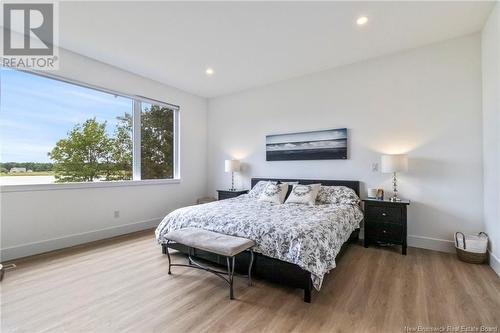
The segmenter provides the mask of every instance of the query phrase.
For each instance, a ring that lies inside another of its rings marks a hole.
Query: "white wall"
[[[476,34],[441,43],[282,82],[209,101],[208,121],[209,191],[229,187],[231,177],[223,172],[223,160],[230,157],[241,159],[245,166],[240,179],[242,187],[248,187],[250,177],[280,177],[360,180],[363,184],[363,197],[367,187],[383,186],[390,195],[390,175],[371,171],[371,162],[379,162],[381,153],[408,153],[410,160],[409,172],[400,176],[400,194],[411,200],[408,223],[410,245],[445,250],[453,249],[452,236],[455,231],[476,232],[483,229],[481,82],[481,69],[480,36]],[[265,162],[265,134],[272,134],[333,128],[349,128],[350,156],[349,160],[323,161],[297,161]]]
[[[482,32],[482,71],[483,79],[482,83],[483,91],[483,144],[484,168],[484,218],[486,230],[490,237],[490,247],[491,249],[490,264],[500,276],[500,132],[500,21],[500,6],[496,4],[496,8],[492,12]]]
[[[173,209],[193,203],[207,192],[206,166],[207,162],[206,146],[207,130],[207,100],[142,77],[61,49],[60,58],[60,70],[54,73],[63,77],[128,94],[139,95],[179,105],[180,109],[181,171],[182,182],[178,184],[152,185],[124,187],[18,192],[1,192],[1,234],[2,260],[28,255],[155,226],[163,216]],[[120,218],[114,218],[114,210],[120,210]]]

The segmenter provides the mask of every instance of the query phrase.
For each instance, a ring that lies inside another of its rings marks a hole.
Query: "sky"
[[[100,122],[107,121],[107,132],[112,135],[116,122],[116,117],[122,115],[126,112],[132,113],[133,102],[131,99],[94,90],[37,75],[0,67],[0,162],[51,162],[47,154],[55,145],[57,141],[67,137],[67,133],[77,124],[81,124],[86,120],[94,117]]]

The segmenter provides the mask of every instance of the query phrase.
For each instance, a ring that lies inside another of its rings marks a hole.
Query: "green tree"
[[[68,138],[57,141],[56,145],[48,155],[55,163],[49,167],[54,170],[56,182],[82,182],[98,180],[123,180],[132,178],[133,148],[132,129],[134,124],[131,113],[126,113],[122,116],[117,117],[117,122],[112,138],[106,132],[106,122],[102,123],[97,122],[95,118],[86,120],[82,125],[76,125],[68,134]],[[174,121],[172,110],[157,105],[153,105],[141,111],[141,179],[160,179],[173,177],[173,148],[174,138],[173,125]]]
[[[52,163],[29,162],[28,162],[4,162],[0,163],[0,168],[8,170],[6,171],[8,172],[11,168],[16,167],[23,167],[27,169],[27,170],[38,171],[51,171],[53,166]]]
[[[106,133],[106,122],[100,123],[94,118],[86,120],[82,125],[76,125],[68,134],[68,138],[59,140],[56,145],[48,155],[55,162],[54,167],[56,182],[78,182],[93,181],[100,178],[107,180],[113,179],[116,172],[114,166],[112,153],[113,141]]]
[[[142,111],[141,122],[141,179],[152,179],[173,178],[173,144],[174,140],[173,125],[173,111],[167,108],[157,105],[154,105]]]
[[[132,136],[132,117],[130,113],[125,113],[124,116],[117,117],[118,122],[117,122],[114,134],[112,152],[112,157],[114,164],[114,172],[111,176],[114,180],[125,179],[132,179],[132,163],[133,159],[132,154],[133,145]]]

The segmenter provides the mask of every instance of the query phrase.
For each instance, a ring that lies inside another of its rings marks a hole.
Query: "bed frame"
[[[267,280],[294,288],[304,289],[304,302],[310,303],[313,287],[311,277],[311,273],[299,267],[298,265],[286,262],[257,253],[256,252],[253,264],[252,275],[261,277]],[[259,181],[298,182],[301,184],[315,184],[320,183],[326,186],[345,186],[354,190],[359,197],[359,181],[331,180],[293,179],[252,178],[251,183],[252,189]],[[222,265],[226,263],[225,258],[212,253],[200,250],[191,250],[191,256],[199,258]],[[249,264],[250,256],[246,251],[236,256],[235,272],[245,274]],[[359,235],[359,229],[354,230],[349,239],[342,247],[336,258],[340,258],[349,242],[357,242]],[[172,248],[186,254],[190,254],[188,248],[180,244],[173,243],[167,246]],[[166,245],[162,245],[162,250],[165,255],[166,252]]]

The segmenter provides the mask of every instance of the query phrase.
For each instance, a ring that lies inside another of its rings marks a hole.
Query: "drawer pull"
[[[381,215],[385,217],[386,215],[387,217],[387,215],[384,211]]]
[[[385,234],[388,232],[385,230],[382,231],[384,235]]]

